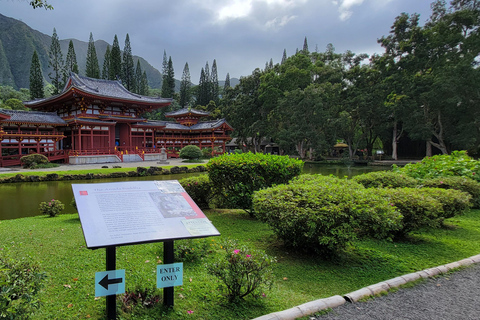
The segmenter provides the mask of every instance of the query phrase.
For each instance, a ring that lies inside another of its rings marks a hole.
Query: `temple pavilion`
[[[52,97],[23,102],[32,111],[0,110],[0,166],[20,165],[20,156],[32,153],[44,154],[51,160],[61,160],[75,164],[90,163],[101,163],[152,160],[159,159],[162,148],[170,157],[178,157],[179,150],[187,145],[198,145],[201,149],[210,148],[212,155],[224,153],[226,144],[231,138],[232,127],[223,119],[208,121],[199,121],[208,116],[208,112],[187,108],[171,112],[165,115],[173,121],[157,121],[143,118],[142,114],[170,105],[173,99],[143,96],[128,91],[119,81],[115,81],[90,78],[71,73],[63,91],[59,94]]]

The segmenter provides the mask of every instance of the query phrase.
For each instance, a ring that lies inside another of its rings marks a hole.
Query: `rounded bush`
[[[189,145],[184,147],[180,150],[179,157],[183,159],[197,159],[201,158],[203,154],[202,153],[201,149],[198,146],[194,145]]]
[[[472,204],[471,199],[473,198],[468,193],[461,191],[452,189],[428,188],[421,189],[417,189],[417,192],[424,192],[429,196],[435,199],[441,203],[443,207],[443,214],[440,218],[441,220],[453,217],[461,214],[466,210],[471,208]]]
[[[201,208],[209,208],[209,203],[211,199],[213,194],[212,189],[212,184],[209,179],[208,175],[204,174],[198,176],[186,178],[179,180],[180,183],[185,190],[190,196],[195,203]]]
[[[214,188],[214,192],[221,198],[220,202],[225,203],[226,207],[243,209],[248,212],[253,216],[252,207],[252,195],[254,191],[269,187],[276,184],[286,183],[294,177],[300,174],[303,167],[303,161],[284,156],[265,154],[242,153],[244,154],[226,154],[212,159],[206,164],[209,176]]]
[[[473,208],[480,208],[480,183],[472,179],[464,177],[456,176],[449,176],[447,177],[442,177],[431,179],[426,179],[421,181],[421,186],[425,187],[432,188],[453,189],[463,191],[469,193],[472,197],[472,202]]]
[[[321,253],[328,253],[343,248],[352,241],[361,236],[370,235],[380,238],[388,238],[396,230],[400,228],[401,216],[388,201],[375,193],[373,189],[366,189],[353,181],[318,175],[302,175],[286,185],[280,185],[255,192],[253,199],[253,207],[258,218],[268,224],[279,238],[287,245],[303,250]]]
[[[367,188],[393,188],[414,187],[418,184],[417,180],[404,174],[399,173],[390,171],[377,171],[358,175],[352,178],[353,180]]]
[[[46,156],[39,154],[29,154],[31,155],[26,155],[21,157],[20,160],[24,168],[34,168],[36,165],[41,164],[45,164],[49,162],[48,158]]]

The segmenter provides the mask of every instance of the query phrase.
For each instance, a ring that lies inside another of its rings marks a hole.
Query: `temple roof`
[[[56,112],[50,112],[28,111],[14,110],[0,109],[0,113],[9,117],[2,121],[4,122],[15,123],[23,123],[42,124],[61,125],[65,125],[66,123],[62,118],[58,116]]]
[[[200,122],[190,127],[191,130],[198,130],[213,129],[218,128],[223,125],[222,124],[226,123],[229,127],[231,127],[226,121],[225,119],[219,119],[217,120],[201,122]]]
[[[166,117],[176,117],[189,114],[197,116],[207,116],[211,114],[208,112],[203,111],[195,109],[188,108],[184,108],[178,110],[166,113],[165,114]]]
[[[56,101],[60,98],[69,94],[73,90],[77,90],[81,93],[94,98],[101,98],[145,105],[156,105],[160,104],[167,105],[171,103],[173,99],[169,98],[143,96],[130,92],[122,85],[120,81],[112,80],[97,79],[81,76],[72,72],[63,90],[60,94],[47,98],[23,102],[26,106],[33,107],[52,101]]]

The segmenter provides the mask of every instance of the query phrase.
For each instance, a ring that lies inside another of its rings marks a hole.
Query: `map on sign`
[[[106,183],[72,184],[73,191],[87,247],[92,249],[105,247],[188,238],[214,236],[221,235],[218,231],[185,191],[178,181],[174,180],[166,181],[142,181]]]

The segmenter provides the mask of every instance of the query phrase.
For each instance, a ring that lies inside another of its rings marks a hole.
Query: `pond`
[[[0,220],[5,220],[40,215],[40,213],[38,209],[40,202],[55,199],[62,201],[65,205],[64,213],[73,213],[77,211],[70,205],[73,198],[71,183],[103,183],[107,182],[153,180],[179,180],[183,178],[200,174],[202,173],[192,173],[190,174],[160,175],[158,176],[134,177],[118,179],[104,179],[69,181],[58,181],[19,183],[0,184]],[[329,165],[305,164],[303,173],[331,175],[342,177],[346,176],[350,178],[355,175],[378,170],[388,170],[388,167],[363,166],[353,166],[349,167],[340,165]]]

